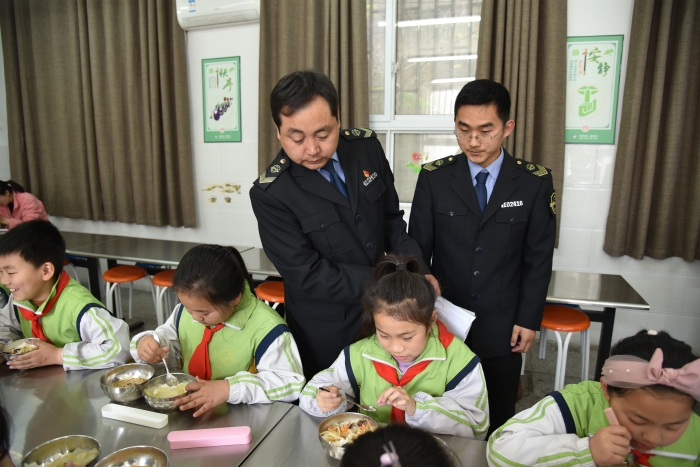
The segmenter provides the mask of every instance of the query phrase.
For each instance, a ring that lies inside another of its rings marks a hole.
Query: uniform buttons
[[[476,254],[482,254],[483,250],[483,248],[481,247],[477,247],[475,250]]]
[[[510,221],[512,223],[516,222],[515,221],[515,218],[511,218]]]
[[[472,294],[471,296],[471,300],[475,301],[478,300],[479,296],[478,294]]]
[[[480,271],[476,271],[473,273],[474,277],[478,278],[482,276],[481,275]]]
[[[326,230],[326,226],[325,224],[321,224],[320,227],[320,228],[322,231]]]
[[[363,219],[361,215],[357,215],[355,219],[356,223],[358,223],[362,222]]]
[[[453,214],[455,213],[451,212],[449,213],[450,217],[453,217],[455,215]]]
[[[479,229],[479,231],[483,231],[485,228],[485,226],[480,226]]]
[[[367,249],[371,251],[372,249],[373,251],[373,243],[368,243],[366,246]]]

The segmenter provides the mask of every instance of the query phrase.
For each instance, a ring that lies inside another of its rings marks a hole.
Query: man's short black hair
[[[40,220],[31,220],[18,225],[0,237],[0,257],[16,253],[25,261],[38,268],[45,263],[49,262],[53,264],[55,270],[54,279],[58,279],[63,269],[66,249],[65,242],[58,229],[50,221]]]
[[[287,74],[275,86],[270,95],[270,104],[272,116],[278,130],[281,126],[281,115],[288,117],[305,107],[318,96],[324,98],[329,105],[332,116],[338,119],[339,101],[337,91],[331,80],[318,70],[312,69],[311,70],[297,71]]]
[[[475,105],[479,106],[492,104],[496,106],[498,115],[505,126],[509,119],[511,103],[509,91],[501,84],[491,80],[485,79],[470,81],[463,87],[456,98],[454,110],[456,119],[460,107],[466,105]]]

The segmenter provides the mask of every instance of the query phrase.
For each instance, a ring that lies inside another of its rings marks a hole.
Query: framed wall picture
[[[202,60],[204,121],[204,142],[241,142],[242,138],[241,126],[240,81],[240,56],[234,57],[207,59]]]
[[[566,143],[593,144],[614,144],[617,118],[617,110],[622,53],[623,35],[610,36],[569,37],[567,41],[567,78],[566,101]]]

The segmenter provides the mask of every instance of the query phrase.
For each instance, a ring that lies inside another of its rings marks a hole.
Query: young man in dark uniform
[[[271,108],[282,150],[249,190],[264,250],[284,279],[286,318],[297,343],[307,379],[331,365],[343,348],[354,341],[360,329],[361,299],[364,284],[370,279],[375,264],[386,252],[407,253],[421,259],[421,252],[415,241],[408,237],[389,165],[374,132],[360,128],[341,130],[337,93],[331,81],[319,71],[302,71],[289,74],[281,79],[271,93]],[[430,273],[425,264],[423,272]]]
[[[554,188],[550,170],[542,166],[512,157],[500,145],[513,130],[516,122],[509,119],[510,97],[506,87],[489,80],[476,80],[465,85],[455,100],[455,134],[462,153],[425,164],[419,175],[411,210],[409,234],[421,247],[424,259],[442,285],[443,295],[452,302],[477,314],[466,342],[481,359],[489,394],[491,433],[514,415],[523,352],[529,351],[540,325],[550,278],[556,229]]]

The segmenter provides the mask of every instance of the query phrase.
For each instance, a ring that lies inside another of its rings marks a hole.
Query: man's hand
[[[515,325],[513,327],[510,344],[512,348],[512,352],[527,353],[530,349],[534,341],[536,335],[536,331],[535,331]]]
[[[437,294],[437,295],[441,295],[441,290],[438,282],[436,278],[431,274],[429,274],[425,275],[426,278],[431,284],[435,290]]]
[[[26,342],[39,348],[22,355],[14,356],[7,363],[9,368],[21,370],[51,365],[63,365],[62,351],[63,349],[38,339],[31,339]]]
[[[180,411],[200,407],[192,416],[197,417],[213,408],[229,400],[230,383],[226,380],[209,381],[196,378],[197,382],[190,383],[186,386],[186,390],[193,391],[193,393],[175,400],[174,405],[180,407]]]
[[[590,439],[589,446],[592,457],[596,465],[600,467],[606,467],[612,465],[623,464],[629,450],[631,435],[626,427],[617,425],[619,426],[607,426],[600,429]]]

